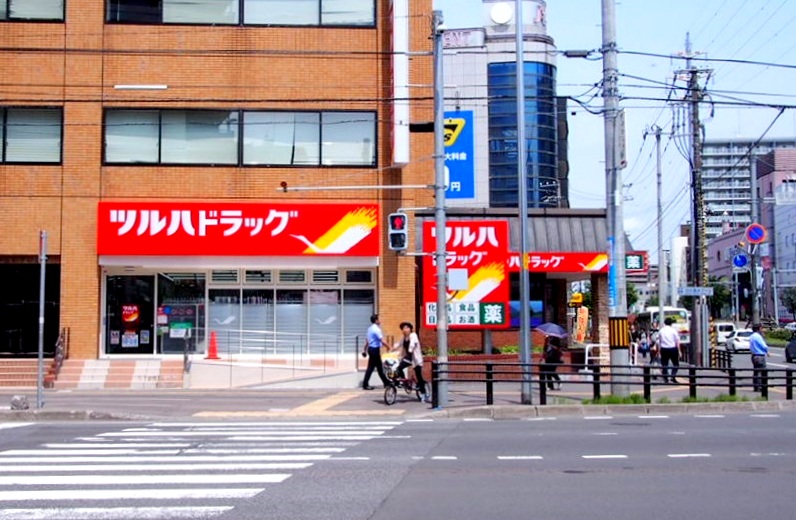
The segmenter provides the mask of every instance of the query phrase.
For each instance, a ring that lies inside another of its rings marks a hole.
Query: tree
[[[657,307],[659,304],[659,298],[656,294],[655,296],[651,296],[647,302],[647,307]]]
[[[717,277],[710,277],[709,284],[713,289],[714,293],[710,300],[711,316],[715,319],[722,317],[722,310],[731,306],[732,294],[726,283],[721,282]]]
[[[784,289],[781,293],[781,300],[786,309],[790,312],[792,316],[796,319],[796,288],[790,287]]]
[[[635,285],[627,281],[626,285],[627,309],[628,310],[638,301],[639,297]]]

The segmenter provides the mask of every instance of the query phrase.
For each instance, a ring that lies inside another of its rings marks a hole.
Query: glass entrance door
[[[151,275],[139,275],[125,276],[108,276],[106,288],[106,353],[111,354],[152,354],[154,350],[154,311],[155,277]]]

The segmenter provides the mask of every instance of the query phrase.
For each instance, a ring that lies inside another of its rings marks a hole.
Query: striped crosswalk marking
[[[155,423],[142,427],[103,432],[90,437],[79,437],[69,441],[44,444],[36,448],[0,450],[0,520],[124,519],[211,518],[233,510],[237,501],[252,498],[270,486],[284,482],[295,472],[339,456],[348,449],[364,441],[383,438],[401,422],[337,422]]]

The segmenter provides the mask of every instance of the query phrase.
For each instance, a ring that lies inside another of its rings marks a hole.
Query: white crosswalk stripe
[[[275,422],[219,423],[198,422],[194,423],[153,423],[143,427],[107,431],[91,437],[81,437],[31,448],[0,451],[0,520],[100,519],[135,518],[147,519],[210,518],[233,510],[237,501],[252,498],[270,486],[285,482],[293,473],[338,456],[350,448],[368,440],[382,438],[401,422]]]

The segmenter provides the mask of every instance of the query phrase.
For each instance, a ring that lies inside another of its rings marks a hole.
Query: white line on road
[[[751,414],[750,417],[761,418],[779,418],[782,417],[778,414]]]
[[[667,415],[646,415],[644,416],[638,416],[638,418],[643,419],[668,419],[671,417]]]
[[[190,489],[88,489],[28,490],[0,491],[0,502],[33,501],[50,501],[59,502],[69,500],[129,500],[133,499],[160,500],[189,499],[249,498],[254,496],[263,491],[263,488],[192,488]]]
[[[248,483],[252,484],[279,483],[289,478],[290,474],[275,474],[177,474],[155,475],[70,475],[0,476],[0,485],[15,486],[80,485],[124,485],[173,484],[177,482],[181,484],[219,484],[234,483],[239,484]]]
[[[434,456],[430,458],[433,460],[456,460],[459,458],[456,456]]]
[[[464,418],[463,421],[466,422],[491,422],[494,420],[490,418]]]
[[[614,418],[611,416],[584,416],[583,419],[588,420],[611,420]]]
[[[667,457],[672,458],[706,458],[711,457],[711,454],[703,453],[683,453],[679,454],[668,454]]]
[[[407,419],[406,422],[409,423],[415,423],[430,422],[434,422],[434,419]]]
[[[500,460],[543,460],[543,456],[533,455],[519,455],[517,456],[498,456],[497,459]]]
[[[143,472],[182,471],[188,472],[197,471],[240,471],[263,470],[287,470],[304,469],[313,465],[311,463],[206,463],[198,464],[194,463],[182,464],[104,464],[78,465],[44,465],[38,466],[34,465],[18,466],[0,466],[0,475],[7,473],[82,472]]]
[[[326,460],[332,455],[256,455],[247,454],[243,455],[233,455],[217,456],[211,455],[177,456],[84,456],[66,457],[62,456],[22,457],[0,457],[0,470],[5,465],[12,465],[24,463],[35,463],[80,464],[97,462],[102,463],[106,462],[121,463],[152,462],[190,463],[199,462],[230,462],[237,461],[260,462],[300,462]]]
[[[42,446],[46,448],[57,449],[78,449],[85,450],[103,448],[101,449],[120,448],[139,448],[152,449],[154,446],[150,443],[113,443],[109,442],[103,443],[95,443],[94,444],[76,443],[57,443],[43,444]],[[189,443],[158,443],[157,448],[186,448],[192,445]]]
[[[96,449],[93,445],[90,449],[41,449],[19,450],[8,450],[0,452],[0,456],[4,457],[9,456],[34,456],[38,455],[51,456],[60,455],[60,456],[83,455],[177,455],[181,452],[178,450],[149,450],[127,449]]]
[[[725,415],[717,414],[704,414],[700,415],[698,414],[693,416],[696,418],[709,418],[707,419],[716,418],[723,418],[727,417]]]
[[[0,423],[0,430],[5,429],[10,429],[24,427],[30,425],[34,423],[27,423],[21,422],[19,423]]]
[[[357,457],[351,456],[353,457],[333,457],[328,460],[333,461],[368,461],[372,459],[369,457]]]
[[[390,421],[375,421],[371,422],[363,421],[348,421],[342,422],[338,421],[336,422],[238,422],[234,423],[234,427],[292,427],[315,426],[375,426],[379,425],[392,426],[399,426],[402,422]],[[180,428],[200,427],[205,428],[215,426],[229,428],[233,425],[229,423],[219,422],[192,422],[188,423],[153,423],[149,425],[155,427]]]
[[[618,434],[618,432],[595,432],[591,434],[597,436],[617,436]]]
[[[228,448],[202,448],[188,449],[181,452],[187,454],[205,453],[208,454],[228,454],[251,453],[341,453],[345,451],[345,448],[314,448],[309,447],[305,448],[240,448],[236,449]]]
[[[208,518],[220,515],[231,510],[233,506],[223,506],[221,507],[131,507],[109,508],[65,508],[43,509],[7,509],[0,511],[0,520],[62,520],[66,518],[78,518],[82,520],[104,520],[127,519],[133,518],[141,520],[154,520],[164,518],[172,519],[181,518],[191,519]]]
[[[539,417],[535,418],[526,418],[522,420],[535,422],[542,421],[554,421],[558,419],[555,417]]]
[[[686,435],[686,432],[678,431],[671,431],[673,432],[669,432],[669,434],[674,435]]]
[[[377,433],[393,429],[393,426],[318,426],[320,427],[304,426],[297,428],[273,427],[249,427],[227,426],[226,428],[222,427],[197,427],[191,428],[186,431],[197,432],[218,432],[243,431],[248,433],[253,431],[268,434],[275,431],[289,433],[295,431],[302,433],[309,433],[332,432],[336,433],[347,434],[349,430],[354,430],[358,432],[370,434]],[[181,434],[185,430],[171,430],[167,434]]]
[[[278,435],[288,438],[292,436],[321,436],[333,438],[344,438],[350,436],[354,437],[359,436],[374,436],[381,435],[384,431],[340,431],[280,430],[274,430],[273,432],[261,430],[246,430],[235,428],[231,428],[224,431],[173,431],[169,432],[163,431],[159,431],[137,432],[133,437],[161,437],[165,436],[174,437],[221,436],[234,436],[238,437],[251,436],[263,436]],[[132,436],[127,432],[109,432],[98,435],[101,437],[127,437]]]
[[[582,459],[627,459],[628,457],[627,455],[619,454],[609,454],[607,455],[582,455]]]

